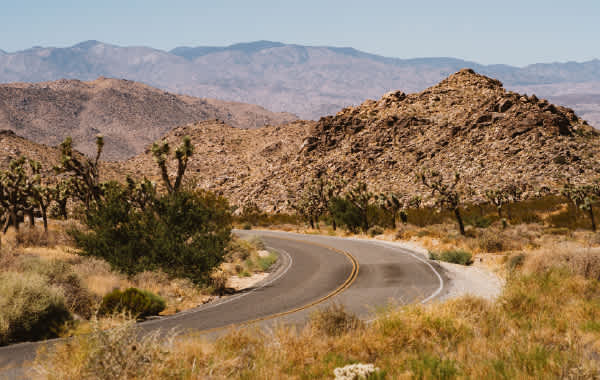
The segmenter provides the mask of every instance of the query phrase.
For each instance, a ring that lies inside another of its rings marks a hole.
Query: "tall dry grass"
[[[337,310],[331,310],[333,316],[321,315],[302,329],[281,326],[269,332],[252,329],[234,330],[210,344],[193,336],[182,337],[166,346],[154,341],[154,352],[165,352],[164,356],[157,357],[139,365],[137,371],[122,378],[243,379],[317,379],[332,378],[334,369],[353,363],[372,363],[387,373],[387,379],[452,379],[456,378],[487,379],[510,379],[597,378],[600,374],[600,294],[600,282],[555,267],[529,273],[520,273],[511,277],[503,294],[497,301],[466,297],[428,306],[412,305],[384,312],[371,325],[338,323],[353,319]],[[79,337],[76,344],[62,345],[54,355],[38,357],[37,366],[50,378],[80,378],[81,374],[94,378],[95,372],[87,372],[91,367],[104,372],[104,366],[93,366],[92,341],[85,337]],[[332,333],[324,333],[323,326],[345,326]],[[123,362],[121,371],[126,371],[130,365]],[[107,349],[122,351],[109,345]],[[73,373],[75,367],[83,369]],[[137,341],[127,343],[137,346]]]

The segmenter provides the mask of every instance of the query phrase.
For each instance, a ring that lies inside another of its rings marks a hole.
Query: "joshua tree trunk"
[[[28,210],[27,209],[27,213],[30,224],[30,227],[34,227],[35,226],[35,222],[34,209],[32,208]]]
[[[588,211],[590,216],[592,227],[592,229],[595,233],[597,229],[594,217],[593,209],[591,205],[590,205],[588,209]]]
[[[43,207],[40,207],[42,215],[44,228],[45,233],[49,232],[48,231],[48,227],[47,212],[47,207],[41,206]]]
[[[458,223],[461,235],[465,236],[465,230],[464,225],[460,211],[458,207],[454,209],[454,213]]]
[[[314,229],[314,222],[313,218],[310,218],[310,225],[311,229]]]
[[[68,217],[67,212],[67,199],[63,200],[57,201],[58,205],[58,208],[60,217],[64,219],[65,221]]]
[[[19,222],[17,213],[15,210],[11,210],[10,213],[10,222],[7,226],[4,232],[6,232],[6,231],[10,225],[14,226],[15,229],[18,233],[19,229]]]
[[[332,218],[332,227],[335,232],[337,228],[337,226],[335,218]]]

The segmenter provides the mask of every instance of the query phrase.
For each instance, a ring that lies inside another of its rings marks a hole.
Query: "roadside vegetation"
[[[231,236],[232,216],[227,200],[207,191],[195,190],[184,178],[188,160],[194,152],[187,137],[173,153],[167,144],[155,144],[153,151],[164,182],[159,186],[147,180],[138,181],[128,178],[125,183],[102,182],[98,164],[105,144],[99,136],[95,158],[90,159],[73,152],[71,139],[66,139],[61,145],[61,164],[53,169],[57,176],[42,180],[40,164],[22,157],[12,162],[8,170],[0,172],[0,220],[3,232],[0,241],[0,345],[90,332],[90,320],[106,327],[112,326],[115,319],[126,317],[139,319],[160,314],[170,314],[197,306],[219,296],[236,291],[228,283],[232,277],[267,271],[277,259],[275,255],[265,251],[259,240],[242,240]],[[168,164],[175,161],[177,175],[169,177]],[[44,223],[40,226],[35,223],[38,216]],[[232,267],[241,269],[235,273],[226,269]]]
[[[498,299],[492,301],[469,296],[430,305],[391,306],[379,312],[378,317],[373,323],[365,324],[338,305],[316,310],[305,328],[280,327],[268,332],[250,328],[233,331],[212,343],[190,336],[173,334],[165,341],[158,341],[155,336],[137,337],[131,324],[122,325],[119,329],[105,331],[95,329],[93,334],[79,336],[69,343],[59,345],[56,352],[39,352],[33,374],[43,378],[56,379],[79,378],[124,378],[243,379],[334,378],[334,371],[352,364],[361,364],[363,368],[376,368],[369,379],[453,379],[457,378],[522,379],[558,378],[589,379],[600,377],[600,326],[600,248],[578,247],[572,243],[567,245],[552,245],[515,256],[507,256],[502,266],[507,278],[505,289]],[[127,352],[128,360],[121,359],[122,352]]]

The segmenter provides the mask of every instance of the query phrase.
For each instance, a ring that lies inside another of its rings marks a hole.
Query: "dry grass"
[[[442,379],[465,378],[484,379],[597,378],[600,374],[600,327],[596,322],[600,316],[600,283],[553,268],[544,272],[520,275],[511,278],[501,298],[494,302],[472,297],[466,297],[427,307],[418,305],[407,306],[384,313],[371,325],[338,329],[332,334],[324,333],[321,317],[300,330],[282,325],[269,333],[251,329],[234,330],[211,345],[193,336],[184,337],[175,344],[153,342],[153,352],[165,354],[139,364],[137,372],[121,377],[131,379],[148,378],[219,379],[316,379],[331,378],[335,368],[354,363],[372,363],[386,372],[388,379]],[[112,343],[97,349],[94,340],[81,336],[72,344],[61,345],[57,353],[49,356],[40,355],[37,362],[39,372],[56,379],[102,376],[106,367],[96,365],[95,353],[110,350],[123,353],[123,348]],[[324,317],[330,321],[340,321],[334,309],[333,315]],[[130,363],[122,363],[120,371],[127,372]],[[91,367],[101,372],[87,372]],[[139,344],[129,341],[128,346]]]
[[[540,249],[529,254],[524,264],[524,270],[529,273],[541,272],[556,267],[565,269],[574,274],[590,279],[600,280],[600,247],[593,248],[591,247],[584,247],[580,244],[573,242],[563,242],[553,246]]]

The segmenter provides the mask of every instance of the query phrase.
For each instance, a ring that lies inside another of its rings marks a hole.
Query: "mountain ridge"
[[[287,123],[296,119],[294,115],[286,113],[273,113],[259,106],[218,100],[177,95],[143,84],[127,80],[100,77],[92,81],[64,80],[36,83],[16,83],[0,85],[0,129],[9,129],[36,142],[57,145],[67,136],[73,137],[76,148],[90,155],[95,151],[94,139],[96,134],[103,134],[107,142],[104,157],[108,159],[125,159],[141,152],[146,145],[159,138],[174,127],[191,122],[219,118],[238,128],[254,128],[267,124]]]
[[[378,98],[386,92],[397,89],[407,92],[421,91],[464,67],[470,67],[481,73],[498,78],[510,89],[549,98],[570,92],[583,95],[600,94],[600,61],[596,59],[579,63],[548,63],[517,67],[506,65],[485,65],[454,58],[424,58],[404,59],[381,56],[346,47],[308,46],[269,41],[234,44],[226,47],[180,47],[167,51],[141,46],[122,47],[97,41],[85,41],[70,47],[60,48],[38,48],[0,55],[0,82],[36,82],[70,78],[89,80],[102,76],[123,78],[137,81],[175,93],[257,104],[274,111],[288,111],[306,119],[315,119],[334,112],[343,107],[358,104],[367,98]],[[588,112],[589,107],[580,107],[578,103],[564,104],[577,110],[594,125],[600,125],[596,110],[600,110],[600,104],[594,103],[594,112]]]

